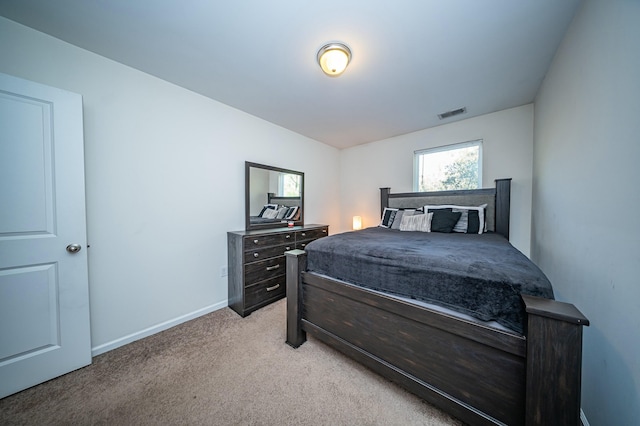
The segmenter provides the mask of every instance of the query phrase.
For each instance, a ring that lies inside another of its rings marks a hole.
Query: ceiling
[[[563,36],[582,0],[323,0],[226,0],[0,0],[0,15],[116,61],[158,77],[308,137],[342,149],[532,102]],[[343,41],[353,52],[352,61],[343,75],[334,79],[323,75],[316,61],[316,52],[329,41]],[[466,106],[467,113],[440,121],[437,114]]]

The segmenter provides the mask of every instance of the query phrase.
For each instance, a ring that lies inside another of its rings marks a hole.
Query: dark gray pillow
[[[458,211],[462,213],[460,218],[454,227],[452,232],[456,232],[480,234],[486,231],[486,211],[487,203],[479,206],[440,205],[428,205],[423,207],[429,211],[445,209],[451,211]]]
[[[431,223],[431,232],[451,233],[454,227],[460,218],[462,212],[455,212],[450,209],[429,209],[429,212],[433,212],[433,217]]]

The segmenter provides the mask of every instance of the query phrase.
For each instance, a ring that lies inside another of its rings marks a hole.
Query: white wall
[[[640,1],[586,1],[574,19],[558,51],[536,100],[535,117],[532,257],[553,282],[557,299],[573,302],[592,322],[584,331],[582,406],[590,425],[637,425],[640,415],[640,222],[637,218],[640,206]]]
[[[479,139],[483,139],[483,187],[493,187],[495,179],[512,177],[511,226],[510,235],[511,243],[526,255],[530,252],[531,195],[532,175],[533,125],[533,104],[519,107],[477,117],[343,150],[341,156],[341,225],[343,231],[351,230],[351,216],[358,215],[363,217],[364,227],[376,226],[380,219],[379,187],[390,187],[393,192],[409,192],[413,190],[413,151]]]
[[[193,316],[227,305],[227,282],[219,271],[227,262],[226,231],[244,229],[244,160],[305,172],[305,219],[307,223],[326,223],[336,228],[339,222],[339,201],[331,196],[338,191],[339,151],[199,95],[0,17],[0,72],[75,92],[83,95],[89,263],[92,345],[96,354]]]
[[[244,160],[305,171],[305,218],[308,223],[329,223],[333,233],[350,229],[352,215],[362,215],[367,227],[379,222],[379,187],[390,186],[394,192],[411,191],[414,150],[484,138],[484,186],[491,186],[495,178],[512,177],[512,243],[532,258],[552,280],[558,299],[574,302],[592,321],[585,331],[583,383],[583,408],[591,425],[632,424],[640,417],[640,284],[640,223],[633,217],[640,207],[638,160],[640,156],[640,49],[640,2],[627,1],[587,1],[576,17],[554,61],[535,104],[535,124],[532,104],[340,151],[305,138],[224,105],[17,24],[0,17],[0,71],[82,94],[84,110],[92,333],[93,349],[106,350],[170,323],[226,305],[226,278],[220,278],[220,267],[226,264],[226,232],[244,227]]]

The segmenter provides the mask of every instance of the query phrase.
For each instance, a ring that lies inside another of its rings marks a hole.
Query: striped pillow
[[[433,213],[426,214],[404,215],[401,222],[400,227],[399,226],[400,231],[412,231],[427,232],[431,232],[431,221],[433,217]]]
[[[382,218],[381,220],[380,227],[391,228],[398,210],[398,209],[386,207],[383,212]]]

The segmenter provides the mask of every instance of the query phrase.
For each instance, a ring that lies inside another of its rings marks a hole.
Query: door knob
[[[69,244],[66,248],[66,250],[70,253],[76,253],[80,251],[81,249],[81,245],[77,244]]]

